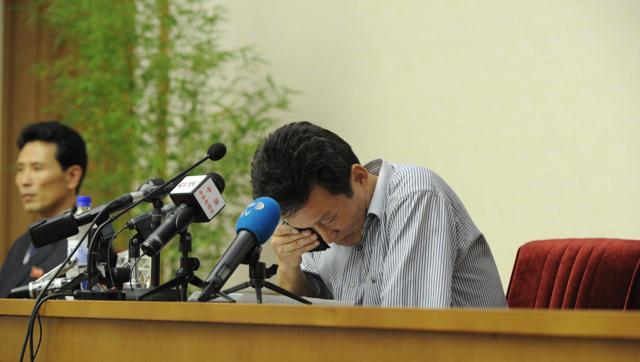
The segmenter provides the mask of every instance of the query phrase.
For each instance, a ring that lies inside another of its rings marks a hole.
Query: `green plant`
[[[128,191],[146,179],[154,177],[168,178],[204,155],[208,146],[215,142],[223,142],[228,148],[227,156],[217,164],[208,163],[195,170],[194,174],[216,171],[224,177],[227,185],[223,195],[229,206],[210,224],[192,226],[194,249],[203,262],[203,269],[207,270],[218,257],[224,242],[230,240],[233,221],[250,198],[249,170],[251,158],[259,140],[273,123],[278,112],[286,109],[290,91],[275,84],[265,70],[265,63],[251,47],[227,49],[220,45],[223,10],[202,0],[189,0],[174,2],[167,0],[116,0],[112,1],[32,0],[37,19],[51,26],[57,35],[55,45],[61,55],[49,64],[41,64],[37,69],[40,75],[51,80],[54,87],[55,98],[51,108],[67,123],[81,130],[88,144],[90,167],[82,191],[102,202]],[[168,246],[163,251],[163,277],[171,274],[177,265],[177,246]]]

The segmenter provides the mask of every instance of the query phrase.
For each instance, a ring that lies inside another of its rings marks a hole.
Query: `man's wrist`
[[[294,266],[283,265],[279,265],[278,268],[278,273],[280,273],[286,275],[294,275],[301,274],[302,272],[300,265]]]

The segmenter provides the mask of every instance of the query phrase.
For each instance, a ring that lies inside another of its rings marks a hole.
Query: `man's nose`
[[[27,186],[31,184],[32,182],[32,177],[31,172],[25,169],[17,173],[16,178],[18,185],[23,186]]]

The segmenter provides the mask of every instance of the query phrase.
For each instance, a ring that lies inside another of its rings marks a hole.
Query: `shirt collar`
[[[376,159],[363,166],[371,173],[378,176],[376,184],[368,210],[367,214],[375,214],[379,219],[383,217],[387,194],[387,186],[390,178],[394,171],[392,166],[388,163],[381,159]]]

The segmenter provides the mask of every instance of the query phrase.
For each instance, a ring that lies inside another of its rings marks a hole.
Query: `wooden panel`
[[[303,360],[314,361],[341,360],[402,361],[406,360],[467,361],[539,361],[544,359],[558,361],[596,360],[637,361],[640,356],[640,313],[589,311],[584,312],[531,310],[441,310],[334,307],[328,306],[222,305],[189,303],[116,302],[53,301],[43,311],[43,345],[39,360],[102,360],[126,359],[131,360]],[[17,359],[25,329],[26,316],[30,311],[31,301],[0,300],[0,347],[12,361]]]
[[[502,310],[480,310],[460,309],[432,310],[399,308],[365,308],[317,306],[310,308],[303,306],[281,305],[257,305],[198,303],[150,302],[65,301],[51,301],[41,308],[41,314],[56,317],[122,319],[224,323],[298,325],[345,327],[449,331],[456,332],[500,333],[557,336],[626,338],[640,340],[640,312],[590,311],[578,311],[514,309],[506,313]],[[0,313],[7,315],[29,315],[33,302],[24,300],[0,299]],[[370,320],[371,313],[375,313],[376,319]]]
[[[14,164],[17,156],[16,139],[22,127],[27,123],[54,118],[52,114],[44,112],[51,99],[51,85],[39,79],[33,73],[33,66],[39,62],[51,60],[54,55],[52,50],[53,36],[51,32],[44,29],[42,25],[37,23],[27,24],[26,2],[18,0],[6,0],[4,6],[4,35],[2,128],[0,145],[3,149],[0,169],[2,181],[0,192],[0,228],[0,257],[2,261],[9,247],[15,238],[25,231],[27,225],[33,221],[35,217],[24,212],[14,182]]]

